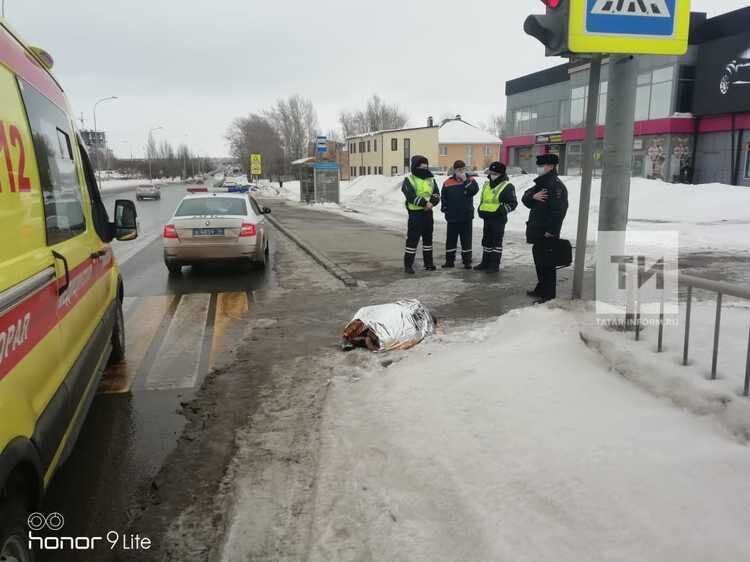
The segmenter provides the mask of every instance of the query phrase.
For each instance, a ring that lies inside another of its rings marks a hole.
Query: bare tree
[[[507,132],[506,127],[506,119],[505,115],[494,114],[490,116],[489,120],[486,122],[480,123],[481,128],[502,139],[506,136]]]
[[[274,107],[263,114],[273,126],[281,140],[285,158],[285,167],[292,161],[306,156],[309,144],[315,141],[318,127],[317,115],[311,100],[295,94],[287,100],[279,99]]]
[[[338,117],[345,137],[382,130],[397,129],[404,127],[408,121],[408,117],[399,109],[398,105],[385,103],[376,93],[367,102],[364,110],[342,111]]]
[[[241,163],[243,170],[248,171],[249,165],[249,155],[254,154],[261,154],[262,158],[264,175],[270,177],[284,173],[286,166],[286,160],[280,136],[267,118],[256,114],[252,114],[248,116],[235,119],[225,135],[230,147],[230,154]]]

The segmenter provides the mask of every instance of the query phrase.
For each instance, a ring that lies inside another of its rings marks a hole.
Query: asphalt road
[[[113,243],[126,288],[125,308],[128,352],[127,361],[108,369],[71,457],[58,473],[46,495],[43,513],[60,512],[65,518],[64,536],[104,537],[110,531],[125,533],[152,488],[152,483],[186,424],[181,406],[192,398],[208,372],[229,355],[242,320],[249,312],[255,291],[269,284],[273,274],[258,268],[248,271],[229,266],[214,266],[194,270],[186,267],[181,278],[170,278],[162,260],[161,230],[186,192],[186,185],[177,184],[163,187],[161,201],[136,202],[140,224],[139,239],[131,243]],[[39,553],[40,561],[118,560],[118,553],[101,548],[94,552],[78,553]],[[136,199],[133,190],[104,197],[110,213],[116,199]]]

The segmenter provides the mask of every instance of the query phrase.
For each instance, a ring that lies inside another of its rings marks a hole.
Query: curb
[[[266,219],[276,228],[291,240],[314,260],[331,274],[338,279],[348,287],[355,287],[359,286],[359,282],[342,268],[333,262],[330,258],[319,252],[303,241],[295,234],[281,224],[279,220],[270,215],[266,215]]]

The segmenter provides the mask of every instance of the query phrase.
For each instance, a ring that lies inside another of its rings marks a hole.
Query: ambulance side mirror
[[[115,238],[120,241],[127,241],[136,239],[138,235],[137,213],[135,205],[131,200],[116,200],[115,207],[115,220],[114,222]]]

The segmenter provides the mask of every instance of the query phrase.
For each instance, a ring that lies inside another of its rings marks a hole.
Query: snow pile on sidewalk
[[[714,251],[724,253],[739,252],[750,253],[750,238],[747,234],[750,223],[750,189],[719,184],[689,186],[642,178],[632,178],[630,208],[630,229],[679,231],[682,251]],[[402,228],[406,215],[401,187],[404,177],[362,176],[341,185],[341,208],[359,213],[361,219],[378,225]],[[579,206],[581,177],[562,177],[569,190],[570,209],[564,225],[563,236],[573,240],[576,236]],[[598,225],[601,179],[595,179],[592,188],[589,239],[595,238]],[[519,204],[519,209],[509,216],[508,230],[523,233],[529,210]],[[519,199],[533,183],[534,175],[512,176]],[[292,200],[299,201],[299,182],[284,183],[285,196]],[[440,188],[446,176],[437,176],[436,179]],[[440,213],[435,213],[437,223],[442,222]],[[476,221],[475,229],[481,229],[481,221]],[[479,177],[480,187],[487,178]]]
[[[493,322],[472,326],[428,341],[410,352],[391,354],[395,362],[387,369],[367,353],[348,354],[330,390],[323,423],[323,439],[312,536],[311,560],[473,560],[585,561],[618,560],[744,561],[750,559],[747,531],[750,526],[750,450],[711,416],[697,416],[647,392],[627,380],[580,338],[582,327],[593,330],[591,317],[585,312],[540,307],[513,312]]]

